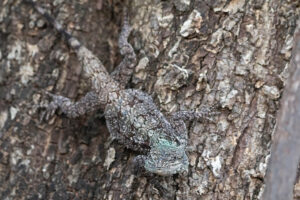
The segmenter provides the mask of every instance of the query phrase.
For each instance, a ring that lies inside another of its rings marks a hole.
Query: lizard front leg
[[[211,117],[219,113],[211,110],[213,109],[207,107],[203,107],[198,111],[179,111],[172,114],[169,118],[169,120],[171,124],[176,131],[175,133],[180,143],[184,145],[187,145],[188,135],[188,130],[187,132],[185,121],[202,120],[204,120],[213,121]]]
[[[197,120],[201,120],[205,119],[206,120],[213,121],[211,118],[211,117],[219,113],[214,111],[210,108],[208,107],[204,107],[197,111],[180,111],[176,112],[171,115],[171,119],[175,121],[179,120],[188,121]]]
[[[144,155],[139,155],[134,158],[132,163],[133,165],[134,172],[137,174],[142,174],[146,173],[145,168],[144,168],[146,156]]]

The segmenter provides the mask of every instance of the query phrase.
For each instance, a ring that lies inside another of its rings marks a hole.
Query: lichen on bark
[[[154,177],[132,174],[131,161],[136,154],[115,143],[108,143],[108,133],[100,113],[74,120],[70,120],[63,117],[55,117],[48,123],[39,123],[35,105],[49,101],[42,95],[42,90],[51,90],[74,99],[81,97],[88,89],[76,58],[53,29],[28,7],[21,5],[19,0],[0,2],[0,47],[0,199],[75,199],[160,199],[164,198],[189,199],[260,199],[264,188],[264,177],[269,157],[272,134],[276,123],[275,117],[279,107],[279,100],[285,85],[293,41],[293,34],[300,11],[298,1],[264,1],[222,1],[179,0],[173,1],[148,0],[118,1],[103,1],[101,10],[97,10],[97,2],[89,1],[71,2],[63,0],[53,2],[46,0],[39,2],[52,12],[58,20],[100,58],[110,72],[122,58],[118,53],[117,40],[122,19],[120,14],[124,6],[128,6],[130,19],[133,30],[130,39],[138,56],[138,63],[130,86],[141,89],[150,94],[163,112],[167,113],[180,110],[190,110],[197,109],[204,105],[218,105],[219,116],[216,122],[194,122],[189,124],[189,157],[190,163],[188,176]]]

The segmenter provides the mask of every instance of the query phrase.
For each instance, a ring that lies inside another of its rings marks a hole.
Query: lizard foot
[[[144,166],[145,160],[145,156],[143,155],[139,155],[135,157],[132,162],[133,170],[134,174],[145,174],[146,172]]]
[[[59,107],[59,106],[63,101],[64,100],[69,100],[66,98],[61,96],[55,95],[51,93],[47,92],[44,92],[53,99],[52,100],[49,104],[44,105],[40,105],[39,108],[43,110],[42,111],[40,115],[40,121],[44,121],[43,120],[47,121],[54,115],[56,111]]]

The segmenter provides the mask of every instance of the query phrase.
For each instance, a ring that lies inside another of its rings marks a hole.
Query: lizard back
[[[158,109],[150,96],[138,90],[131,89],[127,89],[120,92],[119,97],[117,100],[107,105],[105,111],[105,115],[107,126],[113,138],[117,139],[121,143],[125,144],[129,148],[138,151],[144,151],[150,149],[151,146],[159,140],[163,139],[167,141],[173,142],[177,145],[180,145],[178,140],[175,134],[175,130]]]

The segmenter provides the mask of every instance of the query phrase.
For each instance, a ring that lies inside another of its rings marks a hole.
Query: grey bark
[[[290,74],[281,102],[281,108],[277,116],[277,127],[272,144],[271,158],[266,180],[266,188],[264,194],[264,200],[285,199],[292,199],[293,195],[293,187],[295,182],[300,156],[300,134],[299,136],[300,126],[299,122],[300,114],[300,74],[300,22],[298,19],[298,23],[294,37],[294,41],[292,57],[290,65]]]
[[[266,1],[255,0],[245,1],[178,0],[170,1],[149,0],[115,1],[77,1],[51,0],[38,1],[47,9],[93,52],[98,56],[110,72],[122,60],[117,47],[118,35],[122,20],[121,11],[126,4],[129,8],[130,20],[133,30],[130,39],[138,56],[138,63],[129,86],[143,90],[152,95],[160,109],[166,113],[181,110],[192,110],[204,105],[218,105],[219,116],[216,122],[194,122],[189,125],[189,174],[166,177],[137,175],[133,173],[131,161],[137,154],[116,143],[109,143],[107,130],[100,112],[91,114],[85,117],[70,120],[59,114],[48,122],[40,122],[36,105],[48,103],[47,96],[42,94],[45,89],[77,100],[90,89],[73,52],[69,50],[58,34],[36,13],[29,7],[20,4],[18,0],[0,1],[0,163],[0,199],[7,199],[260,199],[264,189],[264,178],[270,153],[272,134],[275,126],[280,97],[286,83],[293,40],[293,35],[299,14],[299,2],[274,0]],[[295,187],[295,198],[297,198],[297,187]]]

